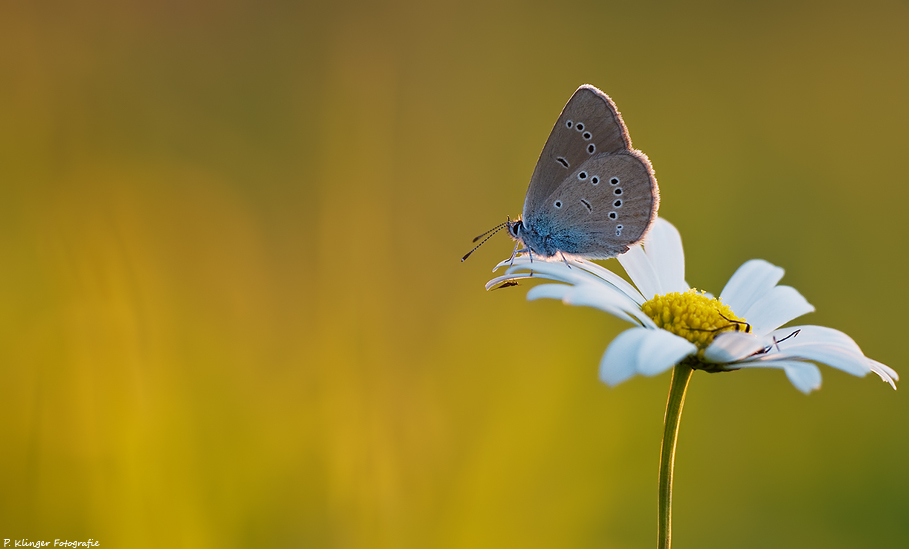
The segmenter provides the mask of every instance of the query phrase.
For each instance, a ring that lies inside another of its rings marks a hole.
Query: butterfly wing
[[[584,162],[601,153],[617,153],[631,150],[631,142],[626,128],[617,109],[609,97],[593,86],[583,85],[573,94],[561,113],[543,149],[530,181],[523,212],[525,219],[572,173],[579,169]]]
[[[659,191],[650,162],[640,151],[627,150],[616,153],[600,153],[589,158],[562,180],[549,196],[541,200],[525,223],[529,228],[527,241],[540,255],[551,256],[558,252],[594,259],[611,258],[627,251],[628,247],[642,240],[657,215],[659,203]]]

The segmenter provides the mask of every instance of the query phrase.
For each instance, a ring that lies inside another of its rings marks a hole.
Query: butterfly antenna
[[[485,236],[491,233],[493,233],[499,230],[505,225],[507,225],[508,221],[498,225],[476,237],[472,240],[472,242],[476,242]]]
[[[743,331],[749,334],[752,330],[752,326],[749,323],[732,319],[727,318],[721,313],[719,313],[719,316],[736,326],[735,331]],[[740,327],[744,325],[744,328]]]
[[[796,336],[800,333],[800,329],[795,330],[795,331],[784,338],[783,339],[777,340],[775,336],[773,338],[774,346],[776,346],[778,352],[782,352],[779,346],[779,343],[783,342],[791,338]]]
[[[462,257],[461,262],[465,261],[468,257],[488,240],[503,228],[508,225],[509,221],[507,221],[485,232],[472,240],[476,242],[482,238],[482,241],[466,254]]]

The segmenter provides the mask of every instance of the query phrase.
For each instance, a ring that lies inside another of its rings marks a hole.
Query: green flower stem
[[[669,549],[671,544],[671,511],[672,485],[675,451],[680,419],[687,389],[693,370],[689,365],[682,363],[674,367],[664,420],[664,431],[662,443],[660,462],[659,491],[659,549]]]

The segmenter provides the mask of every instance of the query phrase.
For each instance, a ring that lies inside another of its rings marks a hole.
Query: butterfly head
[[[509,217],[506,221],[496,226],[473,239],[473,242],[480,241],[473,249],[462,257],[461,262],[465,260],[478,248],[501,229],[506,228],[511,236],[516,240],[522,241],[521,235],[524,230],[524,227],[520,219],[512,222]]]
[[[521,235],[525,228],[520,218],[519,218],[514,221],[507,221],[506,223],[511,237],[516,240],[521,240]]]

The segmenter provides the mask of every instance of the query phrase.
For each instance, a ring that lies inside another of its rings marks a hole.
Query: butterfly
[[[549,258],[554,256],[598,259],[615,258],[643,239],[656,218],[659,205],[659,190],[650,161],[641,151],[633,149],[627,129],[613,101],[600,90],[590,85],[583,85],[572,95],[555,124],[545,144],[530,181],[521,218],[500,224],[473,240],[484,238],[462,261],[499,230],[506,228],[513,239],[531,255]]]

